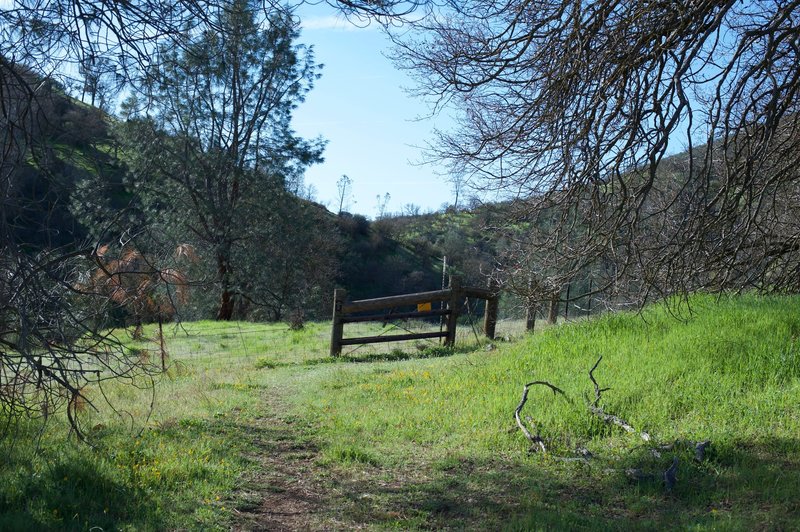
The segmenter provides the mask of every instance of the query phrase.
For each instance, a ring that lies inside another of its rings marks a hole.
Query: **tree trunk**
[[[526,307],[526,331],[533,331],[535,328],[536,313],[537,309],[537,304],[530,302]]]
[[[229,321],[232,319],[234,306],[234,300],[233,293],[229,290],[223,289],[220,300],[220,305],[215,319],[223,321]]]
[[[555,324],[557,321],[558,308],[559,300],[559,294],[557,293],[551,297],[549,304],[548,318],[547,320],[548,324]]]
[[[218,267],[218,274],[221,290],[220,302],[216,319],[218,320],[229,321],[232,319],[235,305],[235,295],[231,288],[231,274],[229,246],[226,246],[217,253]]]

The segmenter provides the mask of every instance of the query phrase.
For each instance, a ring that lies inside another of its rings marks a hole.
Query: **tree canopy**
[[[143,273],[108,269],[132,256],[147,257],[147,275],[168,284],[173,242],[163,242],[164,256],[140,251],[158,249],[154,234],[124,214],[94,212],[116,203],[89,196],[80,201],[78,219],[97,221],[88,242],[76,233],[68,237],[57,216],[38,216],[41,227],[24,227],[33,207],[47,214],[50,196],[25,198],[26,169],[35,169],[41,186],[75,200],[80,191],[55,188],[56,176],[37,154],[49,157],[64,146],[61,130],[52,122],[51,95],[80,95],[111,110],[108,98],[123,87],[145,89],[142,102],[150,95],[164,96],[161,114],[132,113],[156,135],[147,137],[162,146],[150,146],[154,162],[165,162],[164,152],[190,148],[192,156],[182,161],[194,171],[180,175],[175,161],[147,179],[162,179],[161,199],[173,199],[174,185],[184,180],[183,213],[192,205],[191,193],[207,186],[192,212],[214,220],[204,227],[196,217],[197,237],[213,244],[225,262],[225,248],[239,237],[230,230],[246,216],[234,204],[256,203],[262,190],[243,183],[262,183],[270,190],[281,190],[284,179],[293,178],[318,155],[319,147],[295,138],[287,126],[291,109],[301,99],[316,71],[312,62],[290,42],[297,33],[289,9],[272,2],[251,3],[259,18],[236,18],[243,2],[208,0],[154,1],[10,0],[0,10],[0,126],[5,131],[0,143],[0,314],[0,404],[5,420],[52,412],[65,402],[73,419],[79,405],[89,400],[83,389],[109,378],[134,378],[160,370],[145,359],[130,357],[111,329],[116,308],[143,298],[110,298],[106,287],[88,281],[99,270],[113,283],[124,284],[123,275]],[[107,169],[109,144],[77,152],[77,156],[98,155],[97,161],[83,161],[99,178]],[[274,55],[255,56],[246,49],[257,45],[261,38]],[[205,113],[193,124],[165,111]],[[119,262],[102,244],[118,242]],[[138,202],[154,212],[166,212],[153,202]],[[49,242],[31,241],[29,234],[47,235]],[[55,246],[50,235],[58,235],[63,247]],[[207,92],[197,93],[190,84],[197,83]],[[203,182],[199,172],[208,171],[210,181]],[[175,287],[161,288],[164,293],[174,292]],[[183,59],[195,61],[189,69]],[[85,185],[80,193],[94,190]],[[101,123],[109,117],[98,114]]]

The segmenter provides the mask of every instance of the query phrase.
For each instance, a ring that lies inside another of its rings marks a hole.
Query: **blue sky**
[[[299,134],[307,138],[321,136],[328,140],[324,162],[309,169],[306,174],[306,184],[315,186],[317,200],[335,211],[338,207],[336,182],[344,173],[352,179],[352,199],[349,211],[372,217],[376,214],[376,196],[391,195],[387,210],[393,212],[400,211],[404,205],[412,203],[426,209],[438,210],[444,202],[453,202],[452,186],[444,177],[438,176],[445,170],[429,165],[416,165],[423,157],[421,147],[431,140],[434,126],[446,127],[445,118],[414,120],[429,113],[427,105],[403,91],[414,84],[405,72],[397,70],[385,54],[391,54],[391,43],[375,24],[365,28],[355,27],[327,5],[305,6],[300,13],[303,27],[300,42],[314,46],[316,62],[324,64],[321,78],[294,114],[294,127]]]

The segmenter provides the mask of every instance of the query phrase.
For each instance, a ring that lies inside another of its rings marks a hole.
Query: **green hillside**
[[[468,210],[448,209],[442,212],[413,215],[391,215],[371,222],[362,216],[345,213],[338,217],[338,226],[344,238],[338,285],[347,288],[353,299],[439,289],[442,283],[442,270],[446,256],[447,273],[460,276],[464,285],[485,286],[487,273],[493,270],[497,256],[504,244],[501,236],[490,229],[498,223],[509,207],[505,204],[487,204]]]
[[[248,271],[242,290],[250,293],[250,304],[242,304],[237,317],[258,320],[284,319],[291,313],[301,309],[308,319],[327,317],[330,292],[334,285],[347,289],[352,299],[368,298],[441,288],[443,260],[447,256],[447,273],[460,275],[466,285],[483,285],[503,244],[500,236],[486,229],[499,224],[508,205],[481,205],[469,210],[455,210],[411,216],[392,215],[373,221],[346,212],[336,216],[317,203],[293,196],[277,207],[265,201],[263,217],[276,216],[276,231],[295,245],[283,246],[278,238],[271,241],[243,240],[239,245],[246,256],[255,250],[267,256],[253,262],[253,272]],[[127,167],[136,154],[126,152],[120,141],[125,125],[102,111],[71,98],[56,83],[46,82],[36,103],[37,122],[27,145],[23,162],[14,169],[14,194],[5,213],[14,236],[24,249],[34,253],[48,248],[75,248],[88,242],[104,244],[114,241],[120,232],[148,235],[136,241],[147,251],[165,253],[186,242],[167,241],[178,237],[162,227],[151,228],[153,235],[143,231],[155,208],[145,208],[138,197],[140,185]],[[212,317],[217,295],[198,289],[182,313],[190,319]],[[299,266],[300,260],[291,254],[302,242],[327,258],[305,257],[313,266]],[[305,279],[303,309],[292,308],[292,295],[302,283],[292,277]],[[193,273],[198,280],[209,277],[208,268]],[[317,237],[325,246],[312,242]],[[286,269],[302,270],[293,274]]]
[[[123,188],[124,169],[111,146],[108,116],[100,110],[81,103],[70,97],[55,83],[45,81],[40,83],[40,93],[32,103],[30,137],[16,146],[25,153],[7,154],[8,162],[21,158],[7,177],[14,185],[7,190],[7,207],[4,211],[11,236],[25,248],[34,252],[39,250],[73,246],[84,241],[90,235],[91,223],[99,210],[121,210],[131,202],[131,195]]]
[[[55,83],[45,83],[42,96],[36,102],[37,123],[21,163],[14,170],[12,196],[5,212],[14,237],[26,249],[33,253],[46,249],[83,246],[87,241],[105,243],[114,239],[114,231],[135,233],[144,227],[147,216],[137,199],[137,183],[129,174],[127,164],[132,155],[120,147],[114,119],[100,110],[69,97]],[[308,319],[327,316],[329,292],[334,284],[348,289],[355,299],[439,288],[441,284],[441,257],[448,253],[457,273],[469,268],[467,253],[476,239],[474,227],[464,222],[465,213],[431,215],[412,218],[393,218],[372,222],[359,215],[334,215],[317,203],[293,196],[278,207],[291,213],[276,212],[281,233],[296,240],[294,246],[277,246],[284,252],[267,254],[271,259],[258,261],[271,272],[258,283],[280,284],[269,288],[270,297],[266,303],[255,301],[250,310],[242,309],[239,317],[254,319],[276,319],[296,310],[288,306],[295,281],[284,286],[288,268],[298,268],[298,259],[288,258],[289,252],[316,235],[325,242],[323,254],[332,255],[314,276],[300,271],[301,277],[313,277],[313,295],[304,297],[308,304],[303,311]],[[202,291],[198,291],[183,313],[192,318],[210,317],[215,300]],[[262,249],[275,242],[246,242],[247,246]],[[148,248],[171,247],[169,242],[146,242]],[[207,272],[198,272],[199,277],[207,276]]]
[[[489,350],[460,341],[457,353],[435,348],[353,353],[341,359],[327,358],[328,324],[311,324],[300,332],[239,322],[223,333],[213,321],[187,325],[166,335],[170,371],[157,385],[153,413],[149,391],[112,385],[103,391],[124,416],[114,415],[108,408],[84,418],[93,447],[64,441],[62,427],[53,422],[42,440],[33,425],[13,444],[5,441],[7,460],[0,471],[0,528],[234,528],[567,529],[676,529],[711,530],[794,529],[800,525],[800,439],[800,298],[744,296],[725,298],[698,295],[690,299],[691,309],[655,305],[640,313],[619,313],[558,327]],[[524,383],[546,381],[565,392],[557,396],[544,386],[533,386],[521,414],[530,430],[541,435],[548,452],[534,452],[513,419]],[[588,372],[602,355],[593,375],[602,391],[597,406],[629,423],[636,431],[631,434],[589,412],[596,393]],[[62,477],[79,479],[64,491]],[[41,458],[31,460],[31,452],[38,444]],[[674,476],[665,482],[665,474],[675,462]],[[699,459],[695,445],[708,441]],[[149,346],[137,343],[139,356]]]

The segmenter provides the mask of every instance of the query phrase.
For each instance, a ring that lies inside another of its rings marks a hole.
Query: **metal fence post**
[[[456,332],[458,313],[458,308],[461,302],[462,296],[460,279],[455,276],[451,276],[450,281],[450,297],[448,303],[449,310],[450,312],[447,318],[447,335],[445,341],[445,346],[451,347],[455,345]]]

